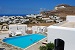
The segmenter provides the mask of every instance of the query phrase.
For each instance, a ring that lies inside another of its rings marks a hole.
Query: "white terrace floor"
[[[63,27],[75,28],[75,22],[67,22],[61,25]]]

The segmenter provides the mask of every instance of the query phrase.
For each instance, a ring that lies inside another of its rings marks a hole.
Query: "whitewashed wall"
[[[18,25],[18,30],[19,30],[24,34],[26,34],[27,29],[27,25]]]
[[[9,31],[15,31],[13,32],[17,31],[17,26],[15,25],[9,25]]]
[[[66,16],[66,21],[71,22],[75,22],[75,15],[73,16],[74,15],[70,15]]]
[[[9,25],[9,30],[10,32],[8,33],[13,32],[20,31],[24,34],[26,34],[27,29],[27,25]]]
[[[32,26],[32,28],[33,34],[37,33],[41,33],[46,32],[47,28],[46,26]]]
[[[51,26],[49,27],[48,28],[48,34],[47,39],[48,37],[48,42],[54,42],[55,39],[59,38],[65,41],[65,50],[75,50],[75,28],[68,28],[56,26]]]
[[[33,34],[37,33],[37,27],[39,26],[32,26],[32,28]]]

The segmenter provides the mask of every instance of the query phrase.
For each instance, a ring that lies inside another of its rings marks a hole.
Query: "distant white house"
[[[13,19],[17,18],[14,16],[9,16],[9,18]]]
[[[23,18],[23,16],[17,16],[15,17]]]
[[[47,22],[53,22],[55,20],[50,19],[48,20],[45,21]]]
[[[61,6],[59,6],[55,7],[55,10],[58,10],[58,8],[62,9],[63,8],[67,8],[63,5]]]
[[[26,35],[27,27],[27,25],[14,24],[10,25],[9,26],[9,34],[13,34],[11,35],[16,36],[18,34]]]
[[[27,21],[29,21],[29,19],[19,19],[23,22],[20,23],[23,23]]]
[[[4,22],[9,21],[9,18],[8,17],[4,18],[6,17],[0,17],[0,22]]]
[[[49,20],[51,18],[42,18],[42,20]]]
[[[13,23],[10,19],[8,23],[8,24]]]
[[[31,15],[26,15],[27,17],[31,17],[36,18],[38,16],[42,16],[42,14],[29,14]]]
[[[57,18],[57,20],[61,18],[57,16],[49,16],[50,19],[56,20]]]
[[[75,50],[75,15],[69,15],[66,17],[66,21],[61,23],[55,24],[48,27],[48,31],[47,36],[48,34],[47,38],[48,36],[48,43],[51,42],[55,43],[54,42],[54,40],[58,38],[62,39],[62,41],[63,39],[65,43],[64,50]]]

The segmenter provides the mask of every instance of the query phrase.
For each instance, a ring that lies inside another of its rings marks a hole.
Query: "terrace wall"
[[[65,50],[75,50],[75,28],[69,28],[57,26],[51,26],[49,27],[48,28],[48,34],[47,39],[48,37],[48,42],[53,42],[54,44],[54,40],[58,38],[59,38],[65,41]]]
[[[71,22],[75,22],[75,15],[68,15],[66,19],[66,21]]]

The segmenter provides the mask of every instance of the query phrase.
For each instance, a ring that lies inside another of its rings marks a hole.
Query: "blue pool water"
[[[5,42],[12,45],[22,48],[25,48],[35,43],[44,38],[45,38],[45,36],[40,34],[32,34],[28,35],[22,36],[10,38],[3,39],[3,42]]]

